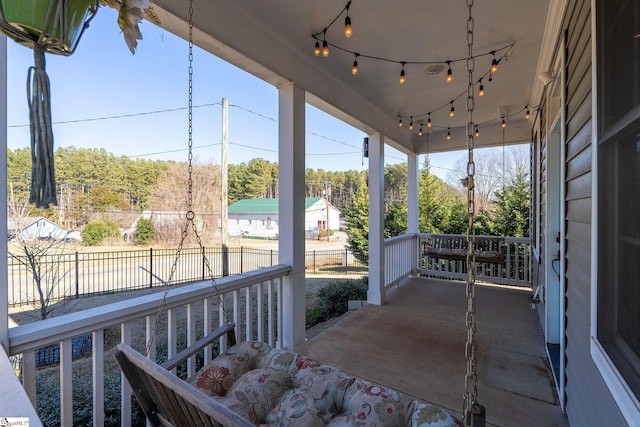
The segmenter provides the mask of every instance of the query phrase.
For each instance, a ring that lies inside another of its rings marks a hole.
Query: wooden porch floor
[[[405,279],[398,288],[391,291],[387,303],[382,306],[367,306],[345,316],[337,323],[307,342],[304,351],[313,359],[338,367],[353,374],[438,405],[459,414],[461,410],[466,366],[464,351],[466,336],[465,317],[466,303],[464,283],[424,279]],[[478,401],[487,408],[487,425],[504,426],[569,426],[568,421],[560,408],[552,374],[547,361],[543,336],[536,312],[530,309],[528,301],[529,291],[490,286],[478,285],[476,289],[477,315]]]

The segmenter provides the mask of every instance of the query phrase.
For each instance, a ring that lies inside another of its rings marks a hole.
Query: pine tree
[[[506,186],[502,192],[496,192],[496,199],[494,203],[495,209],[490,226],[492,234],[519,237],[523,237],[529,235],[529,220],[530,204],[529,183],[523,173],[519,173],[515,178],[513,183]]]

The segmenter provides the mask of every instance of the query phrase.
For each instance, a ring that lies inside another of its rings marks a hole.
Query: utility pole
[[[325,226],[326,224],[326,227],[327,241],[331,240],[330,239],[329,216],[329,204],[328,200],[329,194],[329,183],[330,182],[326,181],[324,183],[324,187],[323,191],[325,199],[326,221]]]
[[[222,100],[222,144],[221,167],[221,234],[222,256],[222,273],[225,277],[229,275],[229,257],[227,241],[228,229],[227,230],[228,222],[228,150],[228,100],[225,96]]]

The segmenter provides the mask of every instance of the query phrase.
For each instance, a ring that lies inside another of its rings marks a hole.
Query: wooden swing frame
[[[235,345],[235,323],[227,323],[210,333],[162,364],[158,365],[124,343],[119,344],[115,354],[115,358],[150,424],[154,426],[208,426],[212,427],[220,425],[228,426],[251,427],[255,425],[221,403],[174,375],[171,371],[199,351],[226,335],[228,345]]]
[[[500,238],[496,239],[484,239],[476,240],[476,249],[474,250],[475,260],[478,263],[504,264],[505,258],[503,250],[504,244],[504,238]],[[457,261],[464,261],[467,259],[468,249],[465,247],[456,248],[445,246],[441,244],[434,246],[425,242],[422,249],[422,255],[427,257]],[[493,243],[497,242],[499,250],[483,250],[478,247],[478,243],[487,242]]]

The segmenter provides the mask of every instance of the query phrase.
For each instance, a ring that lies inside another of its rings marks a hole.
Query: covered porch
[[[464,384],[465,368],[464,342],[466,338],[465,313],[465,285],[461,282],[422,278],[407,278],[389,292],[387,303],[381,306],[368,305],[346,315],[329,329],[306,342],[306,351],[309,356],[371,381],[389,386],[410,395],[435,404],[456,413],[461,412],[461,389],[460,384]],[[552,372],[548,363],[543,334],[535,311],[530,309],[528,289],[485,284],[476,289],[477,306],[478,380],[478,393],[480,402],[487,407],[487,425],[504,426],[569,426],[568,422],[560,407]]]
[[[459,2],[406,2],[399,17],[397,4],[383,1],[351,2],[263,2],[195,0],[194,43],[278,88],[279,213],[282,225],[279,236],[280,265],[216,281],[215,287],[235,324],[239,340],[261,340],[277,347],[296,351],[460,413],[465,377],[465,286],[452,280],[466,275],[463,260],[432,261],[421,243],[430,237],[419,234],[418,174],[421,154],[484,146],[531,144],[532,206],[531,247],[504,254],[505,261],[529,256],[526,263],[505,264],[501,270],[482,262],[476,274],[529,283],[527,291],[477,285],[478,401],[486,406],[490,425],[567,425],[564,409],[575,425],[633,424],[640,412],[637,391],[632,391],[597,340],[597,266],[597,252],[597,177],[595,147],[598,109],[595,72],[596,4],[604,10],[604,2],[579,0]],[[345,317],[318,337],[305,341],[304,284],[305,107],[310,104],[361,130],[368,139],[369,236],[369,306]],[[22,355],[22,380],[1,384],[13,398],[0,401],[0,416],[29,416],[34,426],[39,424],[28,402],[38,401],[35,352],[46,345],[60,344],[59,385],[61,426],[74,425],[74,386],[73,337],[92,335],[91,369],[92,425],[105,425],[105,366],[112,359],[104,331],[117,331],[117,340],[141,348],[141,343],[151,343],[148,358],[157,359],[156,347],[166,348],[167,358],[225,320],[210,280],[177,289],[40,322],[8,329],[6,285],[0,295],[0,342],[7,356]],[[407,234],[385,241],[384,158],[388,145],[407,155]],[[157,0],[157,13],[164,28],[186,39],[189,11],[183,1]],[[123,426],[131,425],[132,401],[129,385],[121,381],[119,408]],[[345,7],[354,23],[354,44],[342,38]],[[556,375],[547,364],[549,343],[558,347]],[[314,54],[314,44],[328,41],[332,56]],[[166,323],[157,334],[154,319],[161,303]],[[0,354],[2,377],[14,379],[6,357]],[[544,296],[535,312],[528,305],[541,288]],[[191,376],[198,367],[195,358],[184,367]],[[6,106],[1,105],[0,124],[6,129]],[[352,63],[360,60],[360,72],[354,73]],[[445,82],[446,74],[456,74],[451,84]],[[472,155],[467,168],[473,182]],[[491,69],[492,58],[499,63],[499,71]],[[436,276],[450,281],[428,279],[420,276]],[[6,133],[0,142],[6,149]],[[0,221],[7,219],[3,208]]]
[[[43,374],[36,366],[36,354],[40,348],[55,344],[60,345],[60,364],[55,368],[60,378],[60,423],[72,426],[77,420],[74,416],[76,378],[86,375],[87,366],[91,368],[91,387],[85,391],[93,396],[92,424],[105,425],[109,396],[108,384],[112,384],[114,342],[125,342],[142,352],[150,344],[149,358],[160,361],[169,358],[227,320],[235,322],[238,341],[259,340],[279,348],[286,348],[286,316],[294,310],[284,302],[286,281],[292,272],[288,265],[280,265],[217,280],[214,290],[209,280],[169,290],[166,296],[159,292],[38,322],[13,327],[9,331],[10,355],[19,356],[22,386],[16,381],[12,388],[17,395],[23,390],[34,405],[43,397],[37,388]],[[365,379],[460,414],[465,372],[465,284],[458,280],[433,279],[426,276],[463,276],[458,260],[434,260],[424,253],[424,243],[435,239],[451,241],[462,236],[405,235],[385,240],[385,305],[368,305],[343,317],[321,333],[296,346],[295,351]],[[487,407],[487,423],[498,426],[515,425],[568,425],[558,401],[553,373],[547,362],[544,339],[535,311],[530,309],[529,246],[507,242],[502,250],[506,257],[500,269],[478,264],[477,276],[490,281],[520,283],[518,287],[486,283],[477,287],[478,401]],[[119,410],[123,425],[131,425],[134,406],[128,383],[121,379]],[[89,359],[74,360],[74,338],[91,335],[92,347]],[[193,358],[184,366],[182,375],[192,376],[203,363],[211,360],[212,354],[206,350],[199,359]],[[213,353],[226,349],[222,339]],[[20,414],[28,413],[28,405],[22,402]],[[10,366],[5,366],[3,375],[13,375]],[[505,276],[508,271],[520,271],[510,279]],[[155,326],[159,312],[161,321]],[[223,305],[218,304],[218,292]]]

